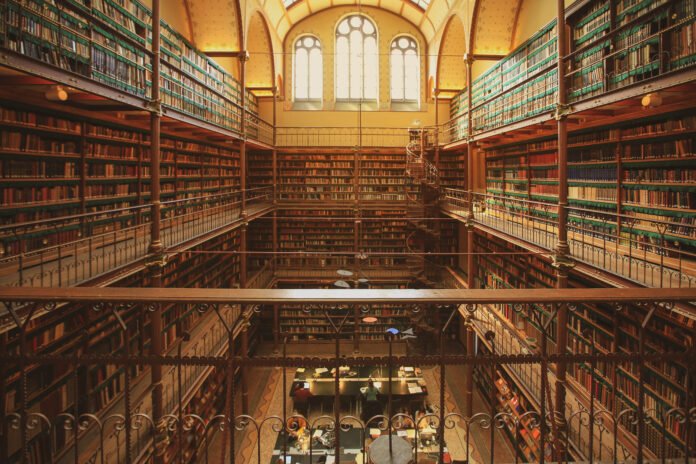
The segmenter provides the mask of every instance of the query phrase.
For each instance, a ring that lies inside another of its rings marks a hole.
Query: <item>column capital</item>
[[[572,107],[570,104],[560,103],[556,103],[554,118],[558,121],[565,119],[569,116],[572,111]]]
[[[557,250],[555,254],[552,257],[552,266],[561,272],[567,273],[576,266],[576,263],[568,253],[560,250]]]

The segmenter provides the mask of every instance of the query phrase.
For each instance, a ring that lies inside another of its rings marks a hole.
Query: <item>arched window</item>
[[[294,50],[295,57],[294,64],[294,100],[321,100],[323,88],[322,83],[323,75],[321,45],[320,41],[314,37],[310,36],[304,36],[297,39]]]
[[[379,78],[378,65],[377,29],[370,19],[360,15],[353,15],[343,19],[338,25],[336,32],[336,99],[341,100],[376,100],[378,95]]]
[[[417,43],[413,38],[406,36],[399,36],[392,41],[391,50],[391,97],[392,101],[401,102],[418,102],[420,94],[420,67]]]

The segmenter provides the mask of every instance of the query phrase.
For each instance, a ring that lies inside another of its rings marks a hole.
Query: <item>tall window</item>
[[[323,87],[322,82],[323,76],[321,46],[319,40],[311,36],[299,37],[295,43],[294,84],[294,100],[321,100]]]
[[[358,15],[352,15],[342,20],[338,25],[336,33],[336,98],[340,100],[377,100],[379,86],[377,32],[376,27],[368,18]]]
[[[392,101],[403,102],[416,102],[419,100],[420,88],[420,70],[417,43],[413,38],[405,36],[401,36],[394,39],[391,46],[391,97]]]

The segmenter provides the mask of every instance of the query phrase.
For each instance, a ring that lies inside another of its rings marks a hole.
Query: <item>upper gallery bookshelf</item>
[[[1,237],[9,254],[25,252],[51,244],[64,243],[83,235],[100,233],[109,228],[114,230],[148,220],[149,211],[142,209],[126,209],[146,204],[150,198],[150,138],[147,132],[109,120],[93,119],[70,113],[51,112],[18,102],[0,101],[0,135],[2,142],[0,153],[0,170],[2,202],[0,206],[0,224],[16,224],[78,214],[122,210],[120,214],[112,214],[91,218],[85,221],[66,221],[59,226],[36,227],[29,233],[16,236]],[[240,163],[238,151],[227,145],[164,135],[161,146],[161,196],[164,201],[201,197],[240,189]],[[166,203],[163,207],[165,217],[171,213]]]
[[[574,103],[689,67],[696,63],[696,43],[693,39],[696,29],[696,3],[692,0],[591,0],[578,2],[568,10],[566,17],[570,30],[570,53],[567,58],[568,99]],[[557,101],[557,29],[554,20],[475,80],[472,86],[472,132],[477,134],[552,111]],[[464,122],[466,110],[466,88],[451,100],[451,117]],[[467,134],[460,121],[458,130],[452,130],[453,140],[462,140]]]
[[[136,0],[9,0],[2,5],[2,29],[1,46],[10,51],[67,71],[66,80],[76,74],[143,99],[150,97],[152,67],[151,56],[152,15],[150,10]],[[178,32],[162,20],[161,75],[162,102],[165,106],[189,116],[237,133],[241,131],[242,90],[239,82],[215,62],[200,52]],[[253,94],[246,92],[247,110],[257,114],[257,103]]]
[[[654,114],[646,118],[603,127],[598,129],[574,131],[569,136],[568,172],[570,215],[569,221],[610,235],[636,238],[647,245],[652,243],[660,245],[661,237],[657,224],[665,225],[665,240],[691,250],[696,244],[696,179],[694,175],[694,136],[696,121],[689,111],[674,113]],[[554,204],[558,202],[558,167],[556,139],[545,138],[522,143],[510,144],[486,150],[486,171],[487,193],[499,196],[491,201],[502,207],[514,209],[520,207],[533,217],[556,218],[556,208],[543,208],[541,203]],[[505,197],[542,203],[505,202]]]

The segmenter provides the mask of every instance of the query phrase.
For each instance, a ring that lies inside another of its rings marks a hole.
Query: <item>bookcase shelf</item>
[[[150,159],[149,134],[135,128],[66,113],[49,112],[32,106],[4,100],[0,104],[0,137],[4,148],[0,152],[0,170],[2,201],[0,208],[0,224],[16,224],[78,214],[103,212],[145,205],[150,199]],[[209,142],[165,135],[162,139],[161,187],[163,200],[198,197],[240,188],[239,152],[233,147]],[[61,227],[37,228],[22,238],[10,235],[1,237],[7,254],[26,252],[48,245],[64,243],[84,235],[103,231],[105,227],[121,229],[144,219],[141,211],[125,210],[118,214],[110,213],[103,218],[61,223]],[[162,213],[168,215],[171,208],[165,204]]]
[[[152,22],[151,11],[136,0],[87,0],[83,2],[68,0],[31,0],[25,1],[9,0],[2,6],[4,31],[1,46],[11,51],[143,99],[149,98],[151,85],[152,64],[151,47]],[[200,52],[178,32],[162,20],[162,70],[160,82],[163,104],[170,109],[234,132],[241,131],[242,93],[239,82],[215,62]],[[247,111],[258,115],[258,105],[255,95],[246,92]]]
[[[691,0],[593,0],[570,8],[566,15],[566,21],[570,27],[570,51],[567,75],[569,102],[580,102],[693,66],[696,62],[696,47],[692,38],[696,30],[696,8]],[[549,112],[554,109],[557,98],[557,76],[555,66],[557,58],[555,19],[472,82],[472,109],[467,108],[467,88],[454,96],[450,103],[450,121],[446,127],[450,141],[466,139],[466,111],[472,111],[473,134],[478,134]]]
[[[594,338],[597,352],[638,352],[639,325],[645,316],[646,308],[630,307],[624,312],[617,312],[613,307],[587,303],[569,313],[567,349],[574,353],[591,353],[591,342],[587,334]],[[519,256],[520,249],[490,235],[477,233],[475,240],[475,252],[488,252],[479,256],[477,284],[489,288],[549,288],[555,285],[554,271],[550,264],[534,256]],[[569,367],[569,374],[582,390],[574,390],[574,394],[588,402],[591,390],[594,397],[607,411],[620,411],[627,408],[636,409],[640,391],[637,380],[639,363],[621,363],[615,365],[598,361],[594,373],[588,363],[576,363]],[[685,407],[687,399],[685,388],[686,366],[676,362],[644,363],[645,407],[657,411],[658,416],[673,407]],[[691,343],[694,323],[664,311],[657,311],[645,330],[646,352],[661,352],[677,350]],[[521,330],[519,338],[540,340],[542,335],[535,323],[506,305],[496,305],[496,314],[506,319],[514,330]],[[668,457],[680,456],[685,436],[683,426],[670,418],[667,427],[667,448],[664,455]],[[651,427],[646,427],[645,444],[652,453],[660,454],[662,429],[657,420]],[[589,283],[571,273],[570,287],[585,287]],[[554,350],[556,329],[552,327],[548,350]],[[620,425],[635,435],[636,428],[626,421]]]
[[[694,154],[694,117],[687,112],[659,114],[639,121],[632,121],[596,130],[573,131],[569,136],[568,175],[570,205],[583,208],[582,217],[572,209],[569,220],[584,226],[593,225],[619,240],[632,234],[647,245],[660,243],[661,238],[654,223],[670,221],[665,236],[666,240],[679,242],[684,247],[696,247],[696,229],[686,227],[696,225],[696,179],[693,174],[696,161]],[[486,151],[486,184],[488,193],[511,198],[557,203],[558,185],[558,171],[555,139],[540,139],[534,141],[492,148]],[[551,214],[556,217],[555,207],[543,213],[531,205],[530,214],[537,216]],[[616,223],[616,214],[621,214],[624,220],[620,230]]]

